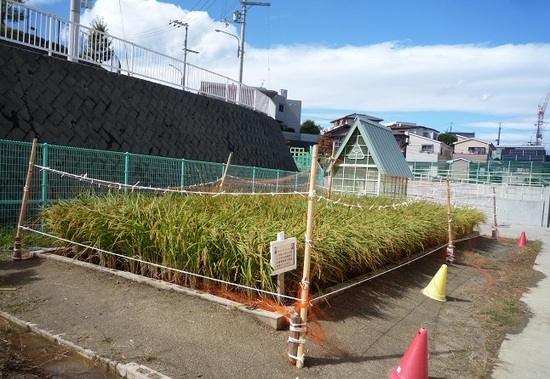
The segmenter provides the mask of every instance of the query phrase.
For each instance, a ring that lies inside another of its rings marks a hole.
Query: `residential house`
[[[409,135],[413,134],[437,140],[440,132],[432,128],[424,126],[417,125],[416,123],[408,122],[398,121],[384,125],[390,127],[393,132],[403,132]]]
[[[398,121],[384,125],[390,127],[405,157],[408,162],[435,162],[448,160],[452,158],[452,149],[453,148],[438,140],[440,133],[435,129],[424,126],[417,125],[416,123]]]
[[[390,128],[379,123],[364,115],[356,115],[351,126],[347,120],[346,125],[350,125],[349,130],[336,153],[334,162],[327,167],[329,186],[332,191],[352,194],[397,197],[406,197],[408,180],[413,176],[394,138]]]
[[[492,143],[476,138],[468,138],[457,134],[458,141],[453,144],[454,148],[453,159],[448,161],[450,174],[453,179],[461,178],[465,180],[471,180],[471,169],[474,167],[478,167],[480,163],[485,163],[492,160],[493,152],[496,149]],[[480,175],[479,171],[476,175]]]
[[[459,136],[463,138],[475,138],[475,132],[454,132],[450,131],[445,133],[458,138]]]
[[[263,93],[272,99],[275,105],[275,120],[279,122],[281,129],[289,147],[300,148],[308,150],[310,146],[317,144],[320,137],[320,135],[305,134],[300,133],[301,123],[301,114],[302,104],[301,100],[288,99],[288,92],[286,89],[282,89],[278,92],[260,87],[256,89]]]
[[[475,138],[468,138],[458,135],[457,134],[458,141],[453,144],[454,148],[453,159],[461,158],[469,161],[482,162],[486,162],[492,159],[493,151],[495,150],[495,146],[492,143]]]
[[[356,118],[359,117],[369,120],[376,123],[383,121],[383,119],[377,117],[364,114],[353,113],[338,119],[331,121],[332,127],[324,133],[331,137],[335,142],[335,147],[338,148],[340,147],[343,140],[344,140]]]
[[[453,158],[453,148],[445,143],[431,138],[415,134],[408,135],[409,140],[406,149],[406,160],[409,162],[431,162],[446,161]]]
[[[301,114],[302,104],[301,100],[296,100],[288,99],[288,90],[282,89],[278,92],[274,90],[270,90],[260,87],[256,89],[258,90],[272,99],[275,105],[275,118],[281,125],[283,130],[288,129],[294,129],[295,132],[299,132],[301,125]]]

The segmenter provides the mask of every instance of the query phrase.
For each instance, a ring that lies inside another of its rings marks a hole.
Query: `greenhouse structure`
[[[390,128],[358,115],[354,121],[352,126],[335,155],[326,169],[327,177],[331,192],[371,196],[406,197],[408,179],[413,176],[407,163],[397,144]]]

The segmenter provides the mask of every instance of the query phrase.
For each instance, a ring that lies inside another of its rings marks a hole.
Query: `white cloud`
[[[484,115],[479,122],[470,122],[467,126],[471,128],[492,128],[487,135],[496,134],[499,119],[508,119],[507,128],[512,128],[518,133],[533,133],[537,109],[550,83],[550,44],[532,44],[490,46],[481,44],[411,46],[392,41],[372,45],[331,47],[320,45],[306,45],[274,46],[268,49],[245,45],[244,83],[254,86],[262,85],[271,89],[288,89],[290,98],[302,100],[303,109],[326,120],[343,116],[339,112],[344,109],[376,115],[380,113],[435,112],[464,112]],[[220,28],[238,37],[238,31],[233,24],[226,26],[203,11],[188,11],[176,5],[152,0],[96,0],[93,8],[82,15],[82,23],[89,23],[97,16],[103,17],[111,34],[175,57],[183,58],[184,30],[169,25],[169,21],[177,19],[189,24],[188,47],[201,53],[188,55],[188,62],[211,71],[238,79],[239,61],[236,56],[238,41],[234,38],[214,31]],[[517,138],[526,140],[525,134]],[[493,116],[495,121],[486,121]]]
[[[550,54],[550,45],[512,45],[492,47],[467,45],[402,47],[394,43],[386,43],[376,45],[333,49],[316,46],[277,47],[269,51],[270,59],[270,85],[275,88],[288,88],[292,96],[303,99],[307,107],[368,110],[372,112],[405,111],[460,111],[507,115],[520,113],[535,107],[550,77],[550,65],[534,60],[533,56]],[[260,52],[247,55],[247,80],[254,82],[254,78],[263,77]]]

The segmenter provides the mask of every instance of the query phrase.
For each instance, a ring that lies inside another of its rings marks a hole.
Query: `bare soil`
[[[168,293],[105,273],[47,259],[38,259],[12,263],[7,252],[0,256],[0,288],[9,289],[0,291],[0,310],[52,332],[78,345],[120,362],[138,362],[174,378],[296,378],[387,377],[389,370],[398,363],[420,327],[428,329],[430,378],[490,378],[502,342],[506,334],[520,331],[529,319],[529,311],[520,300],[522,294],[538,280],[532,268],[540,247],[539,241],[530,242],[526,248],[518,248],[515,241],[481,237],[456,246],[456,261],[448,266],[445,303],[425,297],[421,292],[445,261],[444,249],[401,268],[365,282],[319,304],[312,311],[304,368],[299,369],[289,363],[286,355],[288,331],[273,331],[249,314],[177,293]],[[44,372],[26,352],[24,344],[14,344],[13,333],[26,333],[17,330],[6,320],[0,318],[0,378],[20,379],[56,377]],[[52,360],[67,353],[62,349],[45,351]]]

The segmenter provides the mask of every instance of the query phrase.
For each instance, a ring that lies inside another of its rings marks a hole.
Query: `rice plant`
[[[134,258],[140,261],[125,261],[107,254],[81,250],[77,253],[84,258],[105,265],[196,287],[209,285],[208,281],[195,279],[196,277],[150,266],[148,262],[251,287],[274,291],[275,285],[270,266],[270,241],[276,240],[277,232],[284,231],[287,237],[298,237],[298,269],[285,275],[287,293],[292,296],[301,278],[305,242],[307,199],[297,195],[279,196],[193,196],[108,193],[104,195],[85,194],[71,201],[61,201],[43,210],[41,217],[49,232],[60,237]],[[347,207],[323,201],[316,201],[311,268],[312,289],[317,290],[402,260],[413,254],[447,242],[447,211],[445,206],[419,201],[408,206],[380,208],[391,203],[396,199],[364,197],[345,199],[362,207]],[[485,220],[485,215],[477,209],[453,208],[453,230],[456,238],[472,233],[475,226]]]

